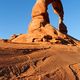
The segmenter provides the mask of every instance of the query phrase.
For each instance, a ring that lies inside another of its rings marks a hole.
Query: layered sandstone
[[[20,79],[25,80],[61,80],[59,79],[64,80],[79,80],[80,78],[80,52],[79,54],[80,50],[80,46],[69,45],[53,44],[53,45],[49,43],[31,43],[23,44],[5,43],[0,43],[0,80],[22,80]]]
[[[80,41],[74,38],[67,34],[67,28],[65,24],[63,22],[64,13],[62,5],[61,0],[37,0],[32,10],[32,19],[29,25],[28,32],[27,34],[14,35],[13,34],[9,40],[7,39],[1,39],[0,42],[0,80],[80,80]],[[51,25],[50,24],[49,18],[47,10],[48,6],[51,3],[55,13],[59,16],[59,29],[57,29]]]

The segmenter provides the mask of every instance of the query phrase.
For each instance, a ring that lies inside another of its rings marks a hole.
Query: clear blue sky
[[[0,38],[8,38],[13,34],[27,33],[28,26],[31,19],[31,14],[32,8],[36,0],[0,0]],[[68,29],[68,34],[69,34],[74,37],[80,40],[80,0],[62,0],[63,5],[65,14],[64,17],[64,22],[66,25]],[[49,13],[51,24],[57,28],[58,20],[58,16],[54,14],[52,8],[50,4],[48,10]]]

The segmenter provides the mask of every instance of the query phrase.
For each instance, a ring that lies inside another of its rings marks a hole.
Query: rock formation
[[[59,24],[62,24],[63,20],[64,13],[62,4],[60,0],[37,0],[32,10],[32,20],[29,26],[29,33],[35,32],[33,31],[40,29],[38,28],[44,27],[48,24],[50,24],[49,18],[47,10],[48,9],[48,5],[52,3],[52,7],[54,8],[54,12],[59,16]],[[52,35],[54,31],[49,30],[52,32]],[[50,31],[46,32],[47,33]],[[60,26],[59,28],[61,28]],[[50,27],[51,27],[51,26],[50,25]]]
[[[58,16],[59,14],[59,30],[62,34],[63,33],[67,34],[67,29],[63,22],[64,11],[63,10],[62,4],[60,0],[37,0],[32,10],[32,20],[29,26],[28,32],[31,34],[42,34],[43,36],[47,36],[48,35],[52,37],[53,38],[57,37],[56,38],[58,37],[58,33],[56,29],[55,31],[55,27],[54,29],[50,24],[49,18],[47,10],[48,8],[48,6],[51,2],[53,9],[54,7],[54,11]]]
[[[29,25],[28,32],[28,34],[24,35],[26,34],[21,35],[18,37],[12,40],[12,42],[24,43],[33,42],[44,42],[54,39],[62,38],[63,39],[67,38],[66,33],[67,35],[67,28],[63,22],[64,13],[62,4],[60,0],[37,0],[32,10],[32,19]],[[49,3],[50,5],[51,3],[54,10],[54,14],[55,12],[59,17],[59,30],[58,30],[51,26],[53,25],[50,25],[50,22],[47,10],[48,8]],[[46,35],[46,39],[45,37]]]
[[[13,35],[9,40],[7,39],[0,39],[0,80],[80,80],[80,41],[72,37],[67,34],[67,28],[65,24],[63,22],[64,13],[61,1],[59,0],[37,0],[33,8],[32,13],[32,20],[30,23],[28,31],[28,34]],[[59,16],[59,28],[58,30],[53,27],[50,24],[47,8],[50,3],[51,3],[55,13]]]
[[[67,45],[63,45],[59,44],[57,45],[52,45],[49,43],[37,43],[21,44],[21,43],[19,44],[15,43],[17,44],[9,43],[0,43],[0,80],[80,80],[80,52],[79,54],[80,50],[80,46]]]

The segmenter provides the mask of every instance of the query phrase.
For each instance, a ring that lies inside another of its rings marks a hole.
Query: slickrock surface
[[[70,44],[70,45],[55,44],[47,43],[49,42],[41,43],[30,43],[22,44],[12,43],[8,43],[0,42],[0,80],[79,80],[80,78],[80,46],[76,45],[76,46]]]
[[[67,34],[67,28],[65,24],[63,22],[64,13],[63,8],[61,1],[62,0],[37,0],[32,10],[32,19],[29,26],[28,33],[29,34],[22,34],[18,35],[14,34],[9,40],[5,39],[6,40],[2,39],[0,41],[0,80],[80,80],[80,41],[77,40]],[[59,30],[56,29],[50,25],[49,17],[48,14],[47,9],[49,4],[52,4],[53,9],[54,7],[54,11],[59,17]]]

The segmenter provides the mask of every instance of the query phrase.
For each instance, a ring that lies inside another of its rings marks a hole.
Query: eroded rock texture
[[[80,78],[80,52],[79,54],[80,50],[80,46],[63,45],[60,44],[56,45],[52,45],[47,43],[43,44],[43,43],[41,44],[37,43],[31,44],[33,43],[29,44],[21,44],[5,43],[1,43],[0,46],[0,80],[79,80]]]
[[[67,28],[63,22],[64,13],[62,4],[60,0],[37,0],[34,6],[33,5],[32,14],[32,18],[28,28],[28,34],[23,35],[25,34],[19,36],[11,41],[14,42],[23,43],[34,42],[46,42],[53,39],[57,39],[58,37],[63,39],[66,38],[67,39],[66,35],[67,33]],[[54,8],[54,13],[56,13],[59,17],[59,30],[56,29],[51,25],[50,24],[49,16],[47,11],[48,9],[48,5],[51,4],[52,4],[53,10]],[[47,36],[46,38],[44,37]]]
[[[29,26],[28,32],[31,34],[36,34],[36,37],[39,33],[39,35],[46,36],[48,35],[52,37],[53,38],[54,38],[58,37],[58,33],[56,29],[51,26],[50,23],[48,13],[47,11],[48,7],[49,4],[52,3],[52,7],[54,8],[54,12],[58,15],[59,15],[59,30],[61,33],[65,33],[66,34],[67,33],[67,29],[63,22],[64,11],[63,10],[62,4],[60,0],[49,0],[51,1],[47,0],[37,0],[32,10],[32,20]]]
[[[37,0],[33,8],[32,13],[32,20],[29,26],[28,33],[28,34],[13,35],[9,40],[0,39],[0,80],[80,80],[80,42],[74,38],[68,35],[67,34],[67,28],[63,22],[63,18],[64,14],[62,4],[60,0]],[[55,13],[59,16],[59,30],[56,29],[50,25],[49,17],[48,15],[47,8],[50,3],[51,3]]]

